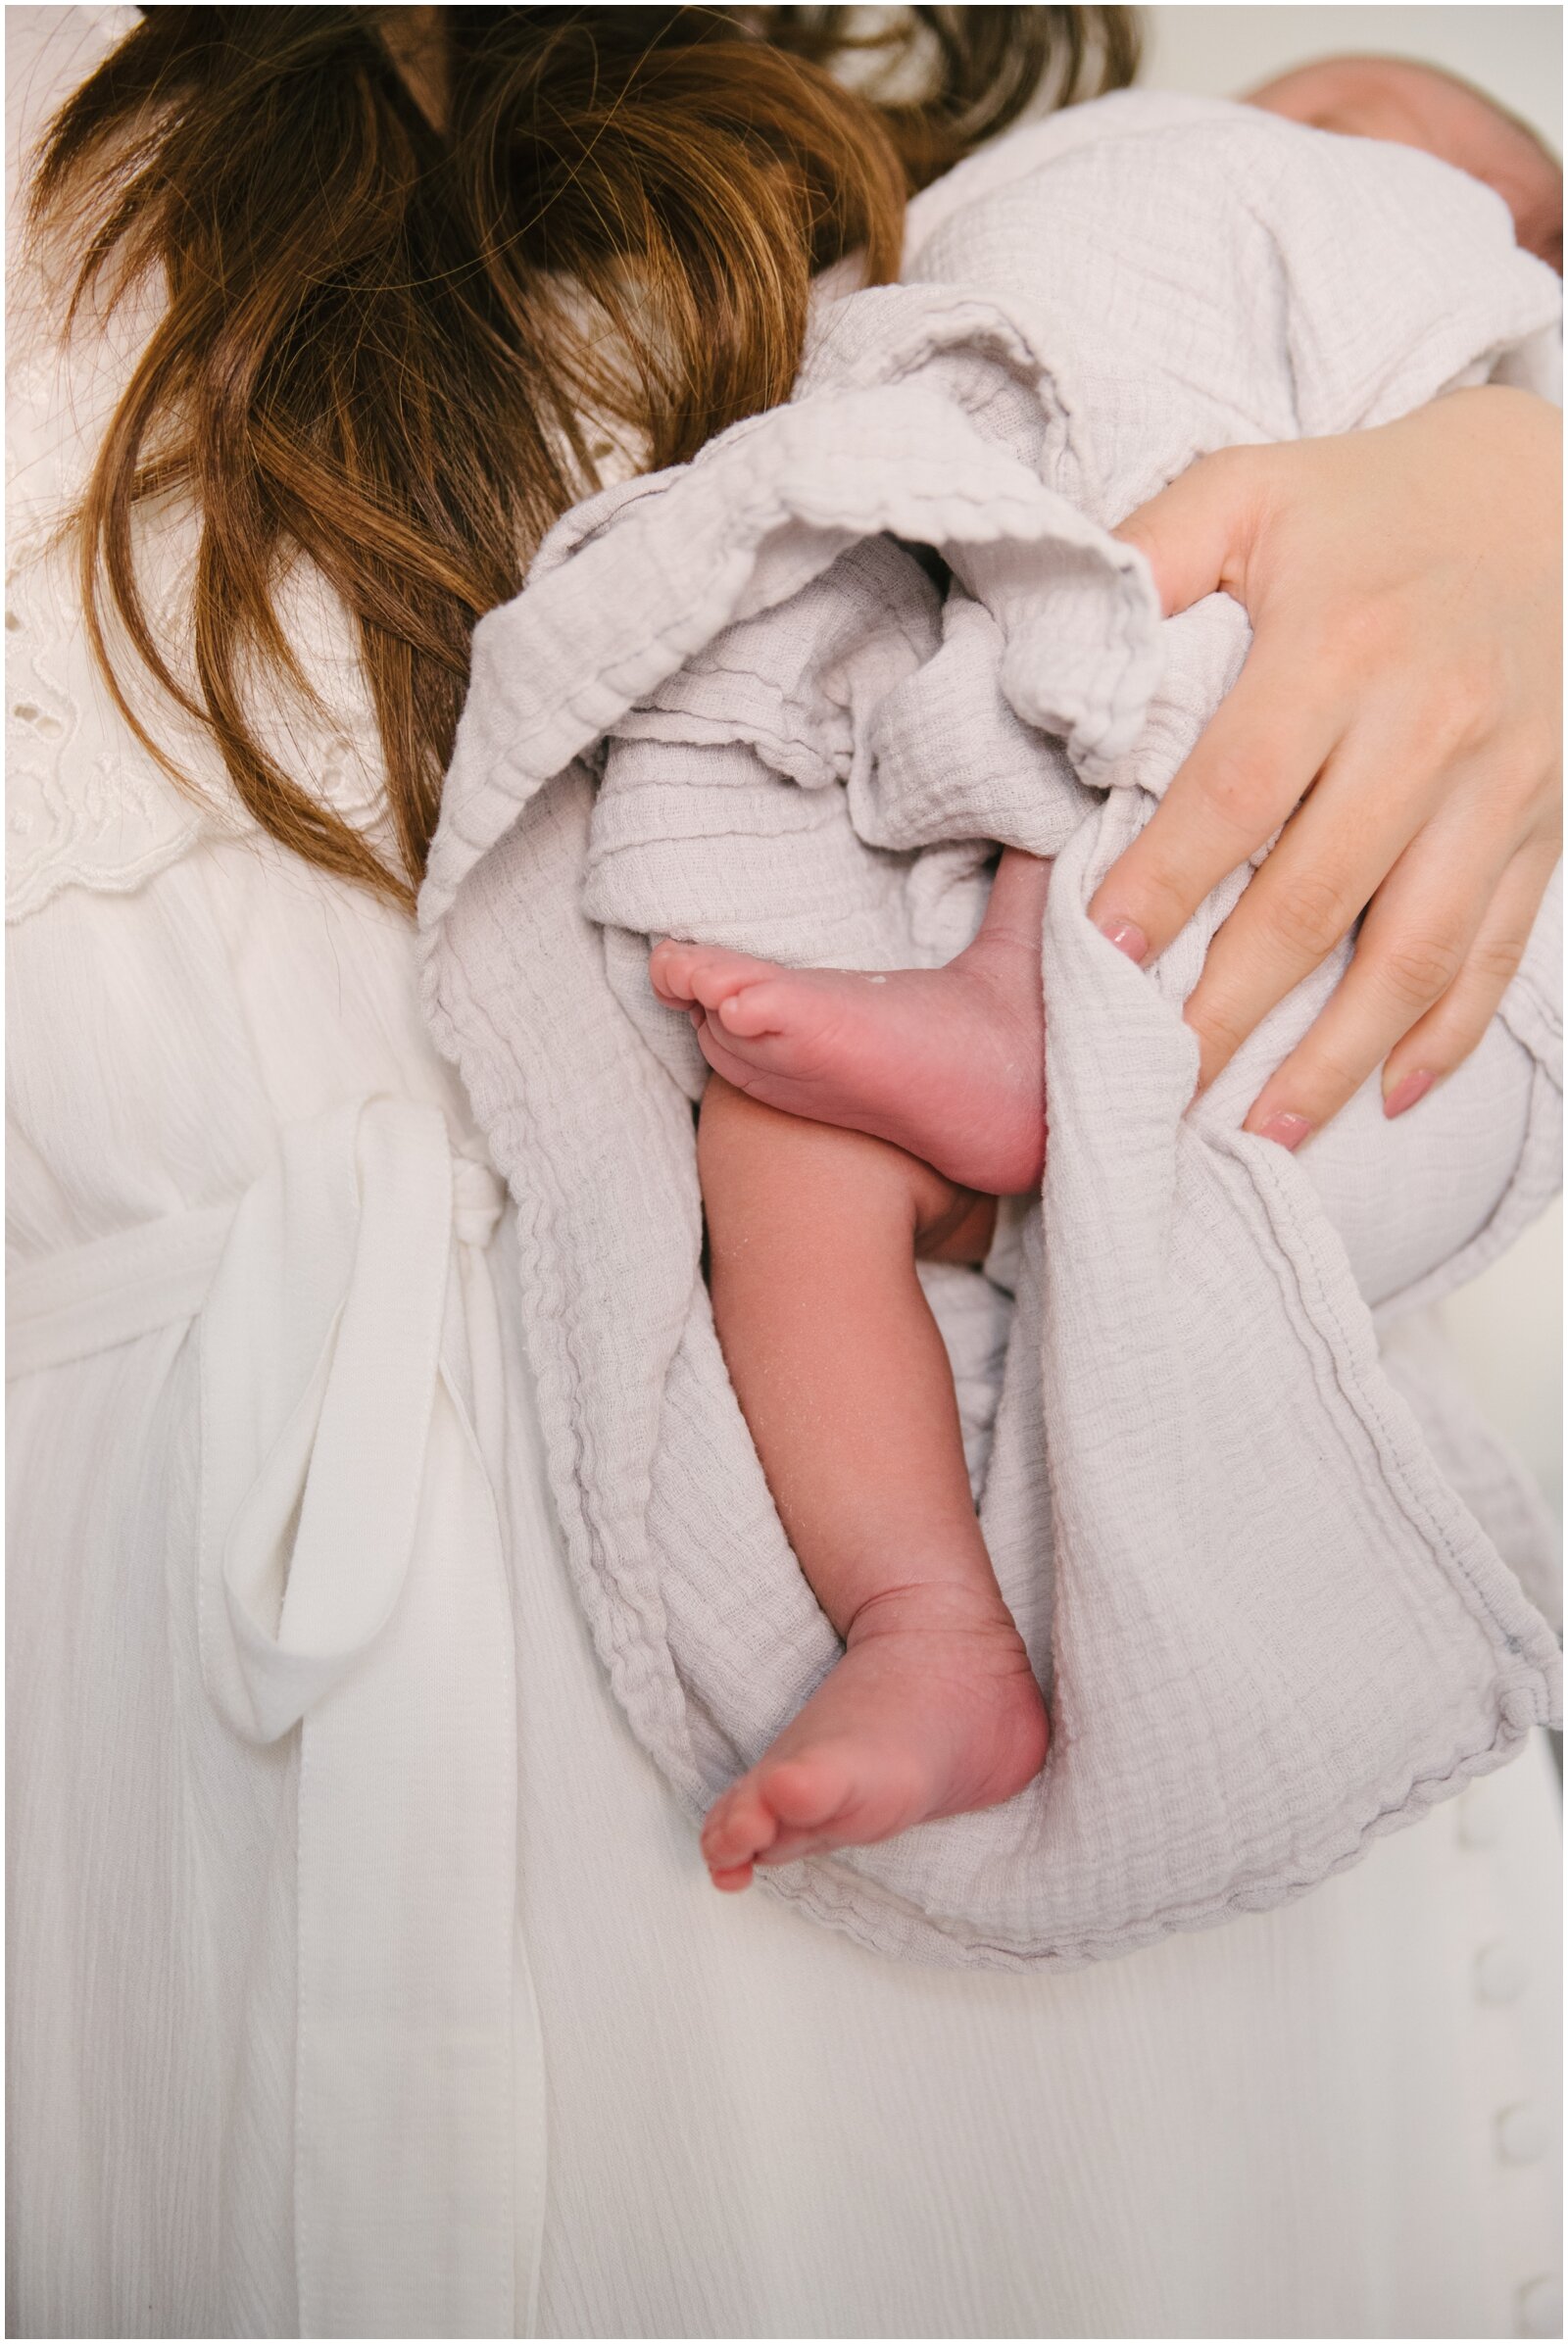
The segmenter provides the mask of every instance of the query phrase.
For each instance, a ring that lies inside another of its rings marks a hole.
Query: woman
[[[14,1577],[13,2326],[35,2333],[1498,2333],[1549,2316],[1550,2197],[1530,2107],[1550,1986],[1506,1960],[1543,1939],[1552,1826],[1545,1776],[1521,1763],[1294,1908],[1057,1980],[960,1976],[877,1961],[769,1906],[727,1909],[610,1701],[564,1576],[537,1453],[509,1224],[465,1103],[419,1027],[407,908],[429,841],[473,616],[514,588],[526,546],[618,440],[664,461],[788,388],[810,270],[858,245],[894,267],[901,192],[1008,117],[1053,47],[1060,87],[1081,79],[1094,26],[1076,11],[937,13],[945,101],[878,115],[825,78],[832,30],[654,41],[645,11],[574,34],[556,12],[388,13],[287,9],[129,12],[52,15],[13,70],[26,143],[105,54],[43,184],[54,268],[75,277],[106,161],[122,164],[102,252],[163,265],[105,327],[89,309],[62,383],[41,314],[22,318],[17,519],[40,524],[16,585],[12,715],[25,748],[13,858]],[[1208,470],[1133,522],[1154,548],[1196,509],[1213,562],[1171,579],[1173,600],[1227,581],[1245,594],[1288,680],[1231,701],[1231,752],[1244,717],[1295,704],[1352,777],[1363,752],[1401,763],[1447,639],[1437,613],[1478,537],[1508,552],[1463,637],[1515,646],[1518,682],[1474,695],[1460,759],[1418,758],[1348,887],[1434,862],[1458,957],[1417,1063],[1460,1053],[1544,879],[1542,577],[1543,417],[1480,445],[1467,409],[1463,530],[1432,505],[1427,445],[1459,459],[1442,411],[1413,419],[1409,479],[1369,485],[1348,447]],[[218,1560],[319,1610],[329,1672],[238,1650],[214,1603]],[[1387,634],[1380,673],[1322,663],[1324,619],[1360,572],[1370,505],[1382,567],[1358,592]],[[1337,1082],[1389,1048],[1372,938],[1352,1030],[1324,1054]],[[74,555],[41,534],[88,474],[91,645]],[[1215,849],[1195,814],[1180,873],[1138,865],[1172,918]],[[1233,1027],[1291,980],[1268,957]],[[1281,819],[1272,772],[1250,814],[1256,837]],[[1471,769],[1487,753],[1513,788],[1483,798]],[[1410,935],[1393,881],[1387,951]],[[1356,525],[1322,523],[1321,482]],[[299,1521],[279,1499],[309,1464]]]

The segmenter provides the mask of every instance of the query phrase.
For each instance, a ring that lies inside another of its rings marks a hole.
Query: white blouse
[[[198,743],[180,746],[207,791],[179,795],[113,710],[88,659],[72,558],[49,538],[145,316],[56,362],[39,277],[14,288],[9,635],[11,1732],[10,2327],[31,2335],[1494,2335],[1560,2333],[1555,2272],[1555,1787],[1541,1748],[1294,1906],[1063,1978],[966,1975],[883,1962],[766,1899],[713,1894],[689,1830],[614,1708],[572,1596],[541,1465],[505,1198],[417,1014],[412,931],[402,917],[286,856],[234,812]],[[339,617],[302,580],[295,614],[330,715],[277,708],[278,737],[302,778],[374,824],[365,705]],[[125,8],[10,11],[13,156],[132,17]],[[148,537],[154,595],[177,642],[190,549],[176,519]]]

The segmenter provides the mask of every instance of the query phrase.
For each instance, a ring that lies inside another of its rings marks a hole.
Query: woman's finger
[[[1242,579],[1255,532],[1266,475],[1254,459],[1268,451],[1244,448],[1225,449],[1199,459],[1164,490],[1130,514],[1112,534],[1143,552],[1150,562],[1165,616],[1176,615],[1212,592],[1232,590]]]
[[[1554,840],[1519,854],[1510,865],[1473,940],[1458,977],[1440,1001],[1405,1034],[1389,1053],[1383,1080],[1385,1112],[1392,1117],[1407,1110],[1465,1059],[1478,1045],[1518,969],[1559,855]]]
[[[1375,784],[1392,763],[1388,751],[1369,752],[1359,744],[1331,757],[1311,795],[1292,819],[1210,946],[1201,975],[1183,1011],[1200,1046],[1200,1089],[1210,1084],[1264,1016],[1342,943],[1404,853],[1409,839],[1409,820]],[[1480,894],[1471,871],[1463,881],[1476,896],[1479,918]],[[1410,1024],[1424,1002],[1412,1008],[1404,1022]],[[1457,971],[1457,954],[1445,982]]]
[[[1090,918],[1116,947],[1140,962],[1162,952],[1220,881],[1250,858],[1292,815],[1334,749],[1342,713],[1321,686],[1303,675],[1297,657],[1286,666],[1262,643],[1255,646],[1238,682],[1170,784],[1152,817],[1103,879],[1090,904]]]
[[[1480,938],[1486,899],[1493,900],[1501,872],[1487,872],[1484,898],[1454,846],[1451,826],[1448,838],[1436,842],[1428,832],[1380,888],[1363,923],[1349,969],[1308,1032],[1264,1086],[1246,1117],[1245,1128],[1294,1148],[1337,1114],[1404,1038],[1453,991]]]

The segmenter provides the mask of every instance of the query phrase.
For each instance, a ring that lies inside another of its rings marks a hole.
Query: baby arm
[[[804,1573],[847,1648],[843,1658],[757,1766],[715,1804],[703,1832],[704,1851],[717,1886],[744,1888],[756,1862],[773,1866],[823,1848],[878,1840],[927,1819],[994,1804],[1021,1789],[1044,1762],[1045,1709],[1021,1641],[997,1587],[973,1508],[948,1357],[915,1272],[915,1259],[980,1259],[994,1207],[887,1141],[778,1111],[713,1077],[704,1098],[699,1146],[715,1321],[732,1381]]]

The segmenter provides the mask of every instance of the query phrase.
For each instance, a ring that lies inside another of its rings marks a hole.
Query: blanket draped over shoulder
[[[1131,95],[1019,132],[917,203],[905,281],[869,292],[824,286],[793,402],[728,430],[688,466],[607,489],[557,526],[518,600],[486,618],[421,908],[428,1008],[515,1196],[525,1315],[559,1509],[579,1592],[618,1701],[694,1818],[801,1706],[840,1649],[791,1552],[721,1360],[704,1282],[693,1109],[706,1073],[687,1023],[657,1003],[645,977],[648,938],[674,933],[808,965],[940,964],[974,933],[995,842],[1055,858],[1043,940],[1051,1145],[1042,1196],[1021,1212],[1008,1273],[925,1272],[956,1370],[985,1538],[1052,1707],[1045,1774],[1010,1803],[772,1875],[773,1890],[880,1950],[1000,1968],[1086,1962],[1301,1893],[1516,1748],[1557,1706],[1557,1638],[1472,1505],[1489,1473],[1469,1435],[1396,1390],[1346,1251],[1300,1160],[1239,1131],[1258,1052],[1191,1112],[1197,1051],[1180,1007],[1249,871],[1226,883],[1150,972],[1098,935],[1084,908],[1239,672],[1249,629],[1226,597],[1162,623],[1145,564],[1106,532],[1205,450],[1377,425],[1449,389],[1494,377],[1544,384],[1559,295],[1491,194],[1417,153],[1320,135],[1226,106]],[[1524,1136],[1502,1203],[1462,1256],[1466,1274],[1540,1208],[1556,1185],[1560,1037],[1549,938],[1530,957],[1501,1013],[1528,1062]],[[1343,957],[1298,989],[1260,1041],[1276,1059],[1325,1000]],[[1346,1118],[1375,1183],[1384,1126]]]

